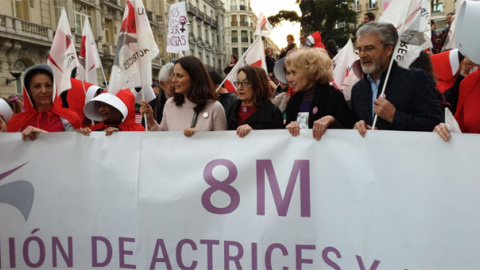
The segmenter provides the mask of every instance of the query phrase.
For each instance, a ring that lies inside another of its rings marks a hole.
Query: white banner
[[[189,51],[188,27],[188,17],[186,11],[186,2],[178,2],[170,6],[168,27],[167,44],[167,52],[172,53],[180,53],[183,51]]]
[[[445,143],[435,133],[373,131],[363,138],[354,130],[331,130],[317,143],[308,131],[292,138],[286,130],[275,131],[253,131],[244,139],[238,138],[233,131],[215,132],[199,132],[189,139],[178,132],[122,132],[106,138],[103,132],[85,136],[75,133],[40,134],[35,142],[22,142],[19,134],[0,134],[0,269],[94,269],[331,269],[479,269],[480,233],[480,183],[476,166],[480,157],[480,135],[452,134],[451,142]]]

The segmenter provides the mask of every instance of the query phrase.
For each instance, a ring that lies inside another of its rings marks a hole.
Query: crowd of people
[[[150,131],[182,131],[187,138],[199,131],[235,130],[239,137],[246,137],[251,130],[270,129],[285,129],[293,136],[299,135],[302,129],[309,129],[314,139],[319,140],[329,128],[355,129],[364,137],[375,124],[375,129],[405,131],[435,131],[445,140],[450,139],[449,128],[445,123],[443,108],[451,108],[463,132],[480,133],[480,114],[477,106],[480,101],[480,72],[476,68],[480,63],[475,63],[457,51],[453,52],[460,65],[457,74],[453,74],[448,89],[438,89],[434,65],[429,56],[421,55],[410,69],[399,67],[394,60],[387,80],[389,64],[399,37],[396,28],[390,23],[375,22],[369,14],[365,14],[365,23],[357,31],[356,47],[363,76],[353,87],[350,101],[345,100],[343,93],[332,85],[332,59],[337,52],[335,41],[329,42],[328,48],[311,47],[302,43],[299,47],[295,46],[293,35],[287,35],[288,46],[281,52],[285,59],[275,62],[272,48],[266,48],[268,71],[256,66],[246,66],[238,69],[234,83],[236,93],[227,91],[223,86],[223,78],[217,72],[209,71],[199,59],[193,56],[186,56],[162,67],[158,82],[151,86],[156,90],[157,98],[149,102],[141,100],[138,113],[146,116],[141,125],[135,118],[135,97],[129,89],[120,90],[114,95],[97,86],[89,85],[86,92],[76,97],[73,87],[79,83],[72,81],[72,87],[63,98],[56,96],[54,89],[55,82],[52,70],[49,66],[41,64],[30,67],[23,76],[24,104],[16,97],[0,99],[0,128],[2,132],[21,132],[23,140],[35,140],[38,133],[72,131],[88,135],[93,131],[103,131],[108,136],[121,131],[144,131],[145,127]],[[239,57],[233,54],[225,73],[231,72]],[[299,40],[308,42],[308,37],[302,35]],[[282,66],[278,70],[276,64],[281,62]],[[386,83],[385,92],[381,93]]]

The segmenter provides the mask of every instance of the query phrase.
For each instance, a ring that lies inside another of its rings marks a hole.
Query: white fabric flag
[[[63,8],[62,11],[50,52],[47,63],[53,70],[55,82],[57,87],[54,90],[54,95],[60,95],[62,92],[71,88],[70,80],[72,71],[79,65],[74,43],[65,10]]]
[[[233,85],[233,83],[237,78],[237,74],[239,69],[245,66],[258,66],[263,68],[267,73],[267,69],[265,61],[265,56],[263,44],[261,36],[256,38],[256,39],[243,55],[240,58],[236,64],[232,69],[228,75],[227,75],[225,83],[225,87],[228,89],[233,87],[236,91],[236,89]]]
[[[273,27],[272,26],[268,20],[262,12],[261,11],[258,17],[258,22],[255,33],[254,34],[255,36],[258,35],[269,37]]]
[[[355,83],[359,81],[359,79],[352,70],[353,63],[360,57],[355,53],[353,45],[351,38],[347,43],[332,60],[333,64],[333,80],[337,88],[342,91],[344,95],[346,100],[350,100],[351,96],[351,89]]]
[[[445,108],[445,124],[447,128],[447,130],[451,133],[462,133],[458,123],[454,117],[451,111],[447,108]]]
[[[167,42],[167,52],[172,53],[178,53],[182,51],[189,51],[188,28],[188,17],[186,14],[186,2],[178,2],[170,6],[169,17],[168,29]]]
[[[432,46],[431,41],[430,14],[430,4],[428,0],[411,0],[409,1],[392,1],[389,5],[388,9],[384,12],[379,20],[381,22],[387,22],[391,23],[396,27],[400,37],[394,52],[394,58],[401,67],[409,68],[410,64],[419,56],[420,52]],[[405,20],[405,25],[402,32],[402,25]]]
[[[82,36],[82,40],[80,48],[79,56],[79,60],[80,64],[78,70],[78,74],[77,79],[79,79],[90,83],[96,85],[98,84],[97,77],[97,69],[101,67],[101,61],[99,56],[98,51],[88,18],[85,21]]]
[[[388,8],[389,4],[394,0],[383,0],[381,1],[382,3],[382,7],[384,11]]]
[[[141,0],[127,0],[126,6],[117,45],[116,54],[112,68],[109,85],[109,92],[115,95],[120,89],[131,89],[141,87],[146,90],[145,95],[150,97],[154,91],[149,87],[152,83],[152,60],[158,55],[159,51],[152,32],[146,11]],[[131,91],[136,95],[140,92],[135,91]],[[152,91],[152,93],[147,93],[147,91]]]

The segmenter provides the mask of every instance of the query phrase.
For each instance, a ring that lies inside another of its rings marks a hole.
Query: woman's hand
[[[91,132],[91,129],[87,127],[83,127],[76,129],[77,132],[87,136],[89,136]]]
[[[327,115],[315,121],[314,122],[312,131],[313,135],[313,138],[317,140],[317,141],[321,139],[321,138],[324,134],[329,126],[330,125],[335,121],[335,118],[333,116]]]
[[[46,131],[32,126],[28,126],[23,132],[22,130],[22,138],[24,141],[28,139],[29,140],[33,141],[37,139],[37,134],[40,133],[49,133]]]
[[[199,131],[195,128],[188,128],[184,130],[184,134],[186,137],[190,137],[194,135],[195,133],[195,132]]]
[[[111,135],[115,132],[121,131],[119,130],[121,129],[114,127],[109,127],[104,130],[106,132],[106,136],[110,136]]]
[[[290,133],[293,136],[298,136],[300,132],[300,128],[299,125],[297,121],[291,121],[286,127],[286,128]]]
[[[444,123],[440,123],[434,128],[433,132],[436,132],[444,141],[448,141],[450,137],[450,135],[447,127]]]
[[[4,121],[2,116],[0,114],[0,132],[7,132],[7,123]]]
[[[150,127],[154,126],[156,122],[153,115],[153,110],[151,106],[144,100],[143,99],[140,103],[140,110],[139,110],[142,115],[145,114],[146,114],[147,122],[149,127]]]
[[[238,127],[236,132],[237,134],[240,138],[244,138],[252,129],[253,131],[253,128],[247,124],[243,124],[245,125],[242,125]]]

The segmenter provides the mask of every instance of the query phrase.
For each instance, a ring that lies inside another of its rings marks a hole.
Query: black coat
[[[254,130],[271,129],[283,129],[283,118],[282,114],[278,108],[271,101],[267,101],[257,106],[257,110],[248,118],[246,120],[243,124],[247,124],[251,126]],[[239,98],[234,105],[227,121],[227,126],[228,130],[235,130],[238,128],[237,115],[239,109],[240,109],[242,101]]]
[[[393,124],[379,117],[376,125],[379,129],[390,130],[415,131],[432,131],[436,125],[443,121],[443,115],[440,108],[440,103],[436,95],[436,91],[434,82],[428,74],[424,71],[416,68],[406,69],[399,67],[394,61],[385,93],[387,100],[395,106],[396,110],[394,117]],[[354,85],[352,89],[351,102],[352,110],[358,120],[364,120],[368,125],[372,125],[373,121],[372,102],[372,92],[370,83],[366,76]],[[377,96],[381,94],[387,71],[382,74]]]
[[[309,112],[309,121],[308,126],[312,129],[314,121],[315,121],[325,116],[330,115],[335,118],[335,122],[329,127],[334,128],[352,128],[355,123],[355,119],[345,100],[343,93],[329,84],[324,84],[322,85],[318,85],[313,89],[314,93]],[[304,91],[300,91],[295,93],[289,101],[286,110],[287,124],[293,121],[297,121],[299,109],[303,101]],[[311,89],[306,91],[312,91]]]

